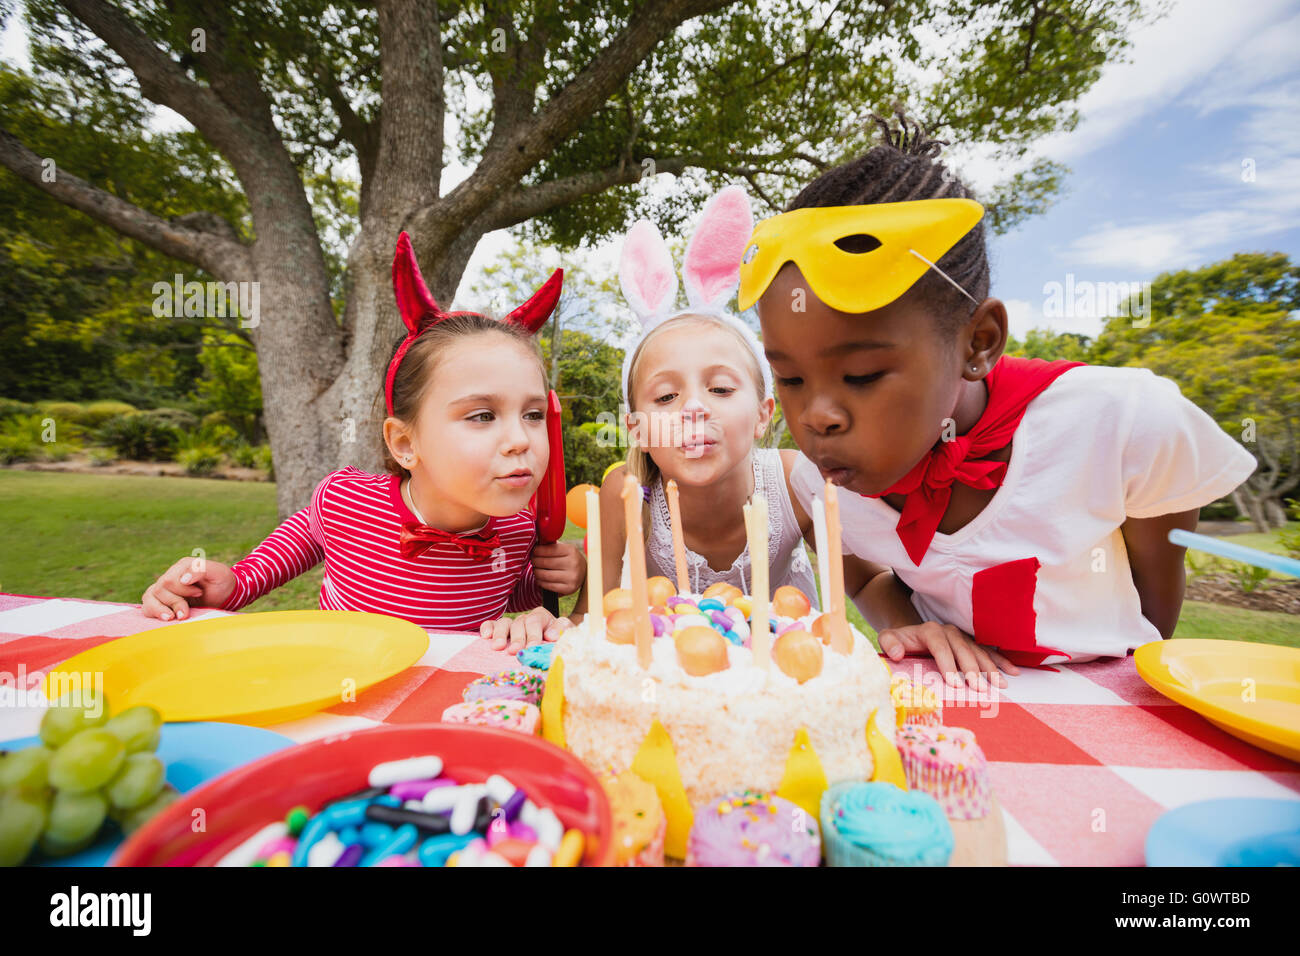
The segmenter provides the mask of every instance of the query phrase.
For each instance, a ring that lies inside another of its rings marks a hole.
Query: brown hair
[[[725,329],[736,339],[748,361],[749,369],[761,404],[765,396],[765,383],[756,357],[740,332],[727,323],[713,320],[709,316],[689,313],[674,317],[661,323],[642,339],[633,353],[628,372],[628,412],[634,411],[633,394],[637,371],[644,348],[666,328],[675,328],[688,322],[707,324],[711,327]],[[648,451],[635,444],[629,432],[628,441],[627,468],[643,486],[648,486],[660,476],[659,470]],[[770,441],[772,424],[769,420],[768,430],[758,444],[763,445]]]
[[[394,376],[392,394],[393,416],[412,426],[416,423],[421,402],[446,352],[456,343],[471,336],[496,333],[514,341],[535,357],[544,382],[547,378],[542,355],[535,338],[522,328],[475,313],[458,313],[435,323],[429,316],[430,323],[424,326],[405,354]],[[384,465],[387,472],[402,478],[408,477],[410,472],[397,463],[384,442]],[[393,349],[390,361],[400,347],[400,340]]]

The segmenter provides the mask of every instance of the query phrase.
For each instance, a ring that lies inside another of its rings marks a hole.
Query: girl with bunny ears
[[[233,566],[182,558],[144,593],[143,608],[148,616],[183,619],[191,606],[236,610],[323,561],[326,567],[319,601],[322,609],[366,611],[403,617],[427,629],[476,631],[514,653],[528,643],[557,638],[564,625],[541,606],[541,588],[571,594],[581,583],[586,566],[572,544],[536,545],[536,519],[527,506],[549,464],[546,378],[533,336],[551,315],[559,296],[562,275],[558,270],[530,300],[500,321],[472,312],[444,313],[423,283],[407,233],[400,234],[393,263],[394,291],[407,334],[396,348],[383,380],[387,417],[383,424],[388,474],[378,476],[349,467],[329,474],[316,487],[309,506],[291,516],[248,556]],[[501,615],[512,611],[530,612],[510,620]]]
[[[673,479],[678,485],[689,580],[695,593],[724,581],[748,593],[750,563],[741,507],[755,495],[768,499],[770,587],[796,586],[817,606],[817,585],[803,545],[813,543],[813,521],[789,492],[789,475],[798,453],[756,446],[768,432],[774,409],[771,372],[754,332],[724,307],[737,288],[740,258],[752,231],[752,216],[746,191],[733,185],[722,190],[708,201],[687,247],[683,269],[688,308],[676,310],[677,281],[668,247],[652,222],[640,221],[629,231],[621,253],[620,280],[625,295],[642,326],[642,336],[628,352],[623,371],[623,390],[631,448],[627,462],[608,473],[600,491],[604,581],[620,581],[626,565],[625,547],[645,547],[647,574],[677,580],[664,483]],[[878,629],[920,622],[889,569],[845,558],[845,583]],[[635,475],[647,492],[643,525],[649,537],[645,542],[627,542],[621,493],[627,473]],[[586,612],[586,587],[575,606],[575,617]]]

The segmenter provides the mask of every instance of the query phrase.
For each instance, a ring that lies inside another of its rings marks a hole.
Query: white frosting
[[[669,732],[687,796],[695,805],[735,788],[778,789],[797,730],[805,728],[829,781],[869,779],[873,767],[866,740],[866,723],[874,711],[881,730],[892,734],[894,715],[888,671],[865,636],[855,630],[853,651],[846,655],[824,648],[822,674],[801,684],[778,668],[773,660],[766,672],[755,665],[751,650],[726,642],[730,667],[712,674],[692,677],[681,668],[673,640],[667,636],[654,639],[649,671],[638,666],[636,648],[592,636],[584,624],[563,633],[554,654],[564,662],[564,732],[567,747],[596,769],[628,767],[655,719]],[[808,628],[817,615],[809,615],[803,622]]]

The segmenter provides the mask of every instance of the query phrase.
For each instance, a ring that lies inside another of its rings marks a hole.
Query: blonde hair
[[[706,324],[712,328],[725,329],[735,340],[746,359],[760,405],[766,397],[764,378],[753,351],[741,333],[729,324],[704,314],[686,313],[661,322],[641,340],[633,353],[628,370],[628,412],[635,411],[633,399],[641,357],[647,345],[664,331],[678,328],[687,323]],[[660,477],[660,470],[647,450],[638,446],[629,429],[628,438],[627,469],[642,486],[647,486]],[[774,423],[769,419],[767,430],[757,443],[761,448],[770,443]]]

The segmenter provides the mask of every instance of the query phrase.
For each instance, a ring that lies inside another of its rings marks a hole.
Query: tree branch
[[[464,222],[477,219],[499,196],[582,124],[619,86],[661,40],[688,19],[725,7],[735,0],[670,0],[641,7],[623,30],[528,123],[514,130],[495,150],[485,154],[473,173],[440,201],[425,206],[408,215],[404,224],[416,238],[417,253],[440,255],[452,241]]]
[[[171,221],[165,220],[71,174],[55,168],[52,180],[47,182],[43,160],[0,126],[0,162],[18,176],[60,201],[125,234],[167,255],[196,265],[227,282],[251,277],[252,267],[248,249],[235,238],[233,228],[212,213],[193,213]],[[220,231],[195,227],[196,221],[216,226]]]
[[[143,95],[152,101],[172,109],[184,117],[225,155],[232,157],[248,150],[248,140],[255,132],[222,101],[213,90],[198,83],[188,76],[176,61],[158,47],[118,9],[101,0],[60,0],[64,7],[117,53],[137,77]]]

